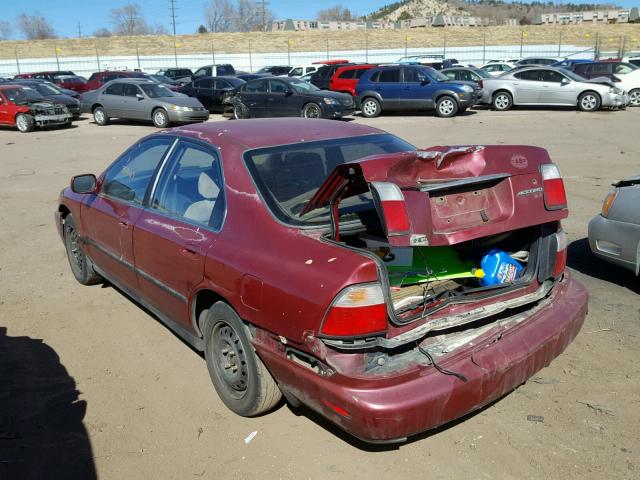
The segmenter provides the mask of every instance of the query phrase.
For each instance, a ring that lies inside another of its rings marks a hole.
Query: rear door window
[[[122,96],[124,92],[124,85],[121,83],[117,83],[109,86],[105,89],[104,94],[111,95],[117,95]]]
[[[385,69],[380,72],[379,80],[378,81],[382,83],[396,83],[400,82],[400,69]]]
[[[339,78],[344,79],[353,79],[355,76],[356,70],[352,69],[348,69],[340,73]]]

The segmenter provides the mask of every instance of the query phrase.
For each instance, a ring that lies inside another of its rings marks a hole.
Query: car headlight
[[[338,105],[339,103],[338,101],[332,98],[323,98],[324,103],[328,105]]]
[[[465,92],[470,93],[472,93],[474,90],[471,86],[467,85],[463,85],[462,88]]]
[[[169,110],[178,111],[193,111],[194,109],[190,107],[174,105],[173,105],[169,107],[171,109]]]
[[[616,87],[611,87],[609,91],[609,92],[613,94],[617,94],[619,95],[624,93],[624,90],[621,89]]]

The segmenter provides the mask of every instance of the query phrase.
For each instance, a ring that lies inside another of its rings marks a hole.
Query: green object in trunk
[[[396,249],[392,252],[397,256],[393,261],[389,262],[387,266],[391,286],[398,286],[438,280],[469,278],[475,277],[473,271],[476,266],[472,261],[462,261],[455,249],[447,246],[439,247],[416,247],[401,250],[412,250],[412,254],[398,254],[400,249]]]

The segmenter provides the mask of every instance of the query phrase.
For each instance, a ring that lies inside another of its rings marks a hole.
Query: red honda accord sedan
[[[107,281],[145,306],[190,345],[203,351],[214,387],[225,404],[239,415],[252,416],[268,411],[284,397],[293,404],[305,404],[356,437],[369,442],[395,442],[456,419],[510,392],[558,356],[579,332],[587,311],[587,291],[565,270],[567,242],[560,221],[568,215],[564,185],[557,168],[544,149],[526,146],[442,146],[421,150],[384,131],[362,125],[321,120],[265,119],[191,125],[147,136],[125,151],[99,176],[79,174],[61,194],[55,219],[75,278],[84,285]]]

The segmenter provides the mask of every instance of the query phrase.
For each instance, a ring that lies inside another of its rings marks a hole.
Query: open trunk
[[[372,347],[395,349],[422,339],[431,332],[445,331],[457,335],[472,325],[482,325],[523,309],[532,308],[549,294],[555,280],[561,276],[566,260],[566,240],[559,221],[567,216],[564,188],[558,171],[545,150],[533,147],[466,146],[462,147],[437,147],[423,151],[372,157],[337,167],[305,207],[305,211],[329,206],[332,213],[332,228],[326,239],[364,254],[376,262],[390,325],[384,334],[347,338],[324,334],[324,343],[342,349],[358,349]],[[359,223],[341,223],[340,201],[356,195],[371,197],[371,208],[358,210]],[[487,266],[496,267],[492,272],[485,271]]]

